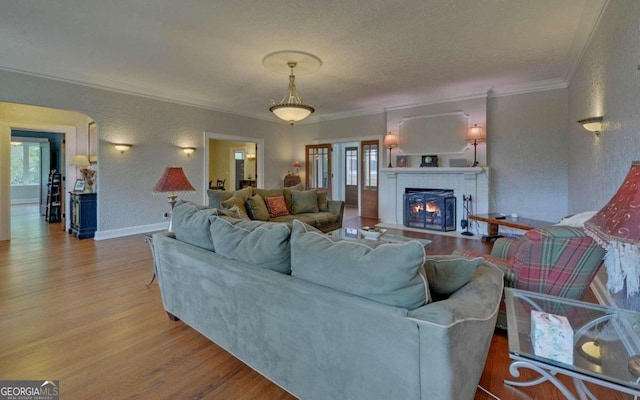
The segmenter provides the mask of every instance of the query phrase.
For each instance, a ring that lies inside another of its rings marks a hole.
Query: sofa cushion
[[[257,221],[246,221],[214,216],[210,217],[211,225],[210,229],[214,252],[232,259],[245,262],[257,266],[287,274],[291,273],[290,255],[290,228],[285,224]]]
[[[216,209],[209,208],[187,201],[179,200],[173,209],[172,220],[172,226],[176,239],[207,250],[213,250],[213,246],[210,233],[210,223],[209,219],[212,215],[216,215]]]
[[[317,199],[318,207],[319,211],[324,212],[328,211],[328,198],[327,200],[328,192],[326,191],[322,190],[317,192]]]
[[[275,217],[270,220],[273,222],[275,222],[292,224],[294,220],[298,220],[304,223],[314,227],[316,226],[317,222],[315,218],[316,214],[311,213],[307,214],[302,214],[296,215],[290,214],[283,216]]]
[[[291,196],[292,191],[300,191],[304,190],[304,185],[301,184],[303,183],[300,183],[293,186],[289,187],[283,189],[283,195],[289,211],[291,214],[292,208],[292,194]]]
[[[284,190],[283,188],[264,189],[262,188],[253,188],[253,195],[259,194],[264,200],[268,197],[274,197],[283,196]]]
[[[321,233],[296,220],[293,224],[291,239],[291,270],[294,277],[393,306],[409,309],[414,309],[426,304],[428,297],[428,291],[426,279],[420,274],[424,260],[424,248],[418,241],[412,241],[400,244],[393,244],[364,240],[357,241],[337,239]]]
[[[247,188],[236,191],[210,190],[212,189],[207,190],[208,195],[209,199],[209,208],[222,208],[222,202],[234,196],[242,198],[243,202],[248,196],[252,195],[252,187]]]
[[[290,215],[285,201],[284,196],[278,196],[276,197],[266,197],[265,202],[269,211],[269,217],[272,218],[280,216]]]
[[[226,216],[231,218],[242,219],[243,217],[238,207],[239,206],[235,206],[235,205],[228,209],[220,209],[222,208],[215,209],[215,215],[222,216]]]
[[[264,200],[259,194],[257,194],[247,198],[245,203],[249,216],[252,220],[269,221],[269,210],[268,210]]]
[[[292,199],[292,214],[311,213],[315,213],[319,211],[318,206],[317,194],[317,190],[313,189],[308,191],[291,191]]]
[[[233,196],[221,202],[220,209],[232,209],[235,207],[238,211],[242,219],[249,219],[248,212],[245,205],[245,200],[241,197]]]
[[[424,268],[430,291],[435,294],[443,296],[448,296],[455,292],[470,281],[474,275],[477,268],[484,260],[483,257],[469,258],[453,255],[440,255],[436,256],[426,256],[424,264]]]

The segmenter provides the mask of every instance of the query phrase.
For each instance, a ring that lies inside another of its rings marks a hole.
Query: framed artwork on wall
[[[407,167],[408,165],[408,156],[404,155],[399,155],[398,157],[397,155],[396,166],[396,167],[401,168]]]
[[[88,152],[89,160],[92,164],[97,163],[97,150],[98,142],[97,127],[94,121],[88,124]]]

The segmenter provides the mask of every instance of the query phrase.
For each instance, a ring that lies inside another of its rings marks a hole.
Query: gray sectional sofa
[[[295,218],[324,232],[329,232],[342,227],[344,210],[344,201],[327,200],[327,191],[321,191],[314,189],[305,191],[302,183],[294,186],[285,188],[266,189],[249,187],[235,191],[208,190],[209,207],[219,209],[236,209],[240,218],[274,222],[284,222],[291,223]],[[272,206],[281,197],[282,208]]]
[[[423,245],[416,241],[399,244],[335,239],[299,221],[288,224],[236,219],[217,215],[217,210],[180,202],[174,210],[174,233],[153,234],[153,250],[164,308],[172,319],[187,324],[284,389],[301,399],[404,399],[472,399],[483,370],[495,324],[503,285],[502,273],[498,268],[479,259],[426,257]]]

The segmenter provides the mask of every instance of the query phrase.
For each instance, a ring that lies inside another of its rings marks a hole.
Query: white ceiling
[[[323,62],[322,68],[312,74],[296,76],[297,89],[306,102],[317,109],[309,120],[331,119],[454,98],[482,95],[492,90],[499,94],[566,86],[607,0],[258,0],[254,1],[198,0],[0,0],[0,68],[45,76],[275,121],[268,109],[270,99],[280,101],[287,87],[287,74],[276,74],[266,69],[260,60],[269,53],[282,50],[299,50],[317,55]]]

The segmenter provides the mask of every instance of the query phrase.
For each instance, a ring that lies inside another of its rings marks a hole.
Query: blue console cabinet
[[[68,232],[79,239],[94,238],[97,227],[97,193],[70,192],[70,227]]]

